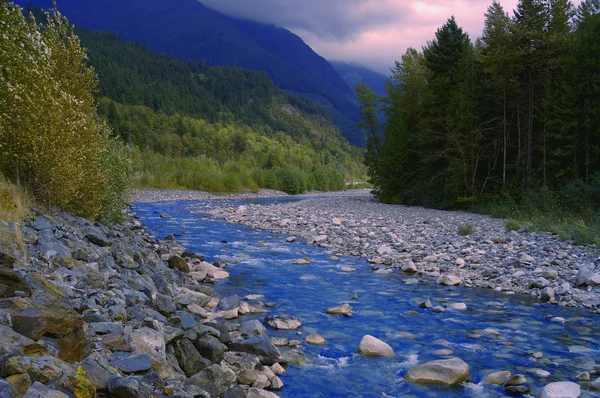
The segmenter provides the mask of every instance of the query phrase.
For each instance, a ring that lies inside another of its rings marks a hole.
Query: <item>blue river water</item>
[[[535,302],[526,296],[509,296],[487,290],[437,286],[430,280],[414,284],[405,283],[411,276],[396,272],[386,275],[375,275],[364,259],[344,256],[337,262],[328,261],[332,253],[302,242],[286,243],[284,235],[255,230],[191,212],[189,206],[199,202],[167,202],[134,205],[132,209],[158,239],[172,233],[189,250],[205,255],[208,262],[220,259],[229,262],[230,279],[215,284],[215,290],[223,296],[233,295],[263,294],[266,302],[277,302],[277,308],[270,308],[270,314],[288,314],[298,316],[304,325],[296,331],[269,330],[269,335],[301,340],[311,332],[321,334],[328,342],[321,346],[301,345],[307,360],[301,365],[290,365],[282,379],[285,386],[278,394],[283,397],[507,397],[502,387],[481,384],[483,377],[491,372],[504,370],[525,374],[533,394],[551,381],[575,380],[575,375],[583,369],[593,369],[593,360],[600,360],[600,318],[590,312]],[[458,356],[470,365],[470,383],[451,389],[405,383],[402,375],[418,362]],[[394,358],[369,358],[356,354],[359,343],[364,334],[370,334],[390,344],[395,352]],[[468,310],[437,313],[416,306],[410,299],[429,296],[434,305],[461,302],[466,303]],[[353,317],[325,315],[325,309],[349,302],[353,309]],[[310,258],[310,265],[294,265],[292,259]],[[340,272],[342,266],[354,266],[358,271],[350,273]],[[547,370],[551,376],[541,377],[534,373],[536,369]],[[566,318],[564,324],[551,321],[550,316]],[[530,355],[534,352],[543,352],[543,358],[537,360]],[[265,204],[285,199],[253,200]],[[449,356],[443,356],[441,349],[453,351]],[[600,396],[584,390],[582,396]],[[160,213],[168,213],[172,218],[160,218]],[[241,320],[265,316],[243,316]]]

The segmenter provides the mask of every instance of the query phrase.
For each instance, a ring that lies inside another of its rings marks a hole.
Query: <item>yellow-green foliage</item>
[[[87,377],[86,373],[81,366],[79,366],[74,377],[72,381],[76,398],[92,398],[96,397],[96,390],[94,386],[91,382]]]
[[[0,176],[0,220],[2,220],[10,223],[15,222],[20,222],[28,216],[31,203],[30,198],[24,190],[5,180],[1,174]]]
[[[109,181],[118,171],[107,171],[107,155],[114,150],[107,128],[97,117],[93,95],[98,83],[94,70],[85,64],[86,54],[68,21],[55,10],[46,15],[47,20],[43,28],[25,18],[20,8],[12,4],[2,2],[0,6],[0,30],[2,37],[0,41],[0,150],[3,155],[0,159],[0,172],[15,182],[24,187],[43,203],[54,205],[81,215],[92,217],[100,215],[114,200],[122,184]]]
[[[101,111],[118,128],[124,139],[142,148],[133,152],[134,165],[136,169],[134,186],[143,187],[189,189],[204,190],[212,192],[232,192],[249,189],[266,188],[280,189],[293,194],[311,189],[324,190],[344,190],[344,180],[364,179],[365,170],[360,149],[351,147],[329,121],[310,117],[290,107],[291,114],[282,109],[283,104],[277,102],[268,109],[283,124],[289,124],[288,130],[295,130],[295,135],[272,130],[269,126],[248,126],[227,119],[214,123],[179,115],[169,115],[157,113],[146,107],[122,105],[103,98],[99,103]]]

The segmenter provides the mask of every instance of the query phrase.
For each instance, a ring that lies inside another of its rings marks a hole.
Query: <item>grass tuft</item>
[[[475,233],[475,226],[472,224],[463,224],[458,227],[458,232],[459,234],[464,236],[469,235],[471,235]]]
[[[507,219],[505,222],[505,226],[506,230],[511,231],[519,231],[521,227],[521,224],[517,221],[513,219]]]

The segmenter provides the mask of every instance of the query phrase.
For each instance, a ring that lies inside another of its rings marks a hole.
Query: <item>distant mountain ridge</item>
[[[330,61],[330,63],[349,86],[353,89],[360,83],[364,83],[372,88],[378,96],[386,96],[385,85],[387,77],[377,72],[357,64],[335,61]]]
[[[334,122],[351,144],[363,146],[365,142],[364,134],[357,129],[359,110],[353,100],[352,90],[329,63],[316,53],[297,36],[285,29],[270,25],[232,18],[211,10],[196,0],[85,0],[58,0],[58,9],[74,23],[86,29],[105,30],[118,34],[128,41],[143,43],[150,49],[159,53],[166,53],[185,61],[202,61],[210,65],[237,66],[252,70],[264,71],[279,88],[316,101],[328,109]],[[51,0],[15,0],[19,5],[46,8],[51,7]]]

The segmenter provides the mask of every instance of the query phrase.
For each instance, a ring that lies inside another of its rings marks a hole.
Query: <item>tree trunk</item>
[[[503,175],[502,179],[503,185],[503,191],[506,183],[506,170],[507,148],[507,131],[506,108],[506,81],[504,81],[503,92]]]

